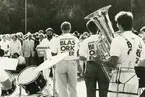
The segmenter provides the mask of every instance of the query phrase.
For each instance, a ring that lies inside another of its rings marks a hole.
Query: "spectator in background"
[[[143,40],[145,44],[145,26],[143,26],[140,30],[139,36],[143,39]]]
[[[39,42],[41,42],[45,37],[46,36],[42,33],[40,33],[39,36]]]
[[[38,54],[36,48],[39,44],[40,43],[39,38],[39,33],[37,32],[36,31],[35,35],[34,39],[35,37],[34,42],[34,61],[35,59],[34,64],[38,66],[39,64]]]
[[[54,32],[53,37],[56,37],[56,39],[59,35],[55,33]]]
[[[81,34],[79,39],[80,41],[81,42],[87,38],[88,38],[88,35],[84,33],[88,33],[89,32],[84,32],[82,35]]]
[[[12,56],[12,58],[18,59],[18,65],[16,69],[16,71],[11,70],[11,73],[14,73],[19,74],[26,66],[26,62],[24,57],[19,55],[18,53],[14,53]]]
[[[28,37],[23,43],[22,52],[23,50],[23,56],[25,57],[26,63],[27,66],[34,65],[33,60],[34,62],[34,42],[32,38],[32,34],[30,33],[29,32]]]
[[[16,34],[12,35],[12,40],[10,42],[10,54],[11,56],[15,53],[21,54],[22,49],[21,44],[16,35],[14,35]]]
[[[79,39],[80,35],[81,34],[77,31],[74,31],[73,34],[75,36]]]
[[[9,51],[9,43],[6,39],[6,36],[4,34],[2,37],[2,41],[0,43],[1,50],[2,48],[4,51],[4,56],[10,56]]]
[[[18,40],[21,42],[21,46],[23,43],[23,41],[21,33],[17,33]]]
[[[40,35],[40,33],[44,34],[44,31],[43,30],[39,30],[38,32]]]

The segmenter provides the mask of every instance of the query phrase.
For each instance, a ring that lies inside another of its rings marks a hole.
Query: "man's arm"
[[[115,56],[111,56],[108,60],[104,60],[101,62],[109,67],[114,68],[116,68],[118,61],[119,57]]]

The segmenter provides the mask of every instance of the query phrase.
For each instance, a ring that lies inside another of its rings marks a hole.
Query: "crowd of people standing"
[[[62,33],[60,36],[56,34],[54,30],[51,28],[47,28],[45,31],[41,30],[33,34],[29,32],[25,35],[22,34],[24,33],[19,32],[15,34],[10,35],[10,34],[1,35],[0,48],[5,51],[4,52],[4,56],[9,57],[15,57],[19,59],[19,65],[22,65],[26,67],[29,66],[34,65],[38,66],[39,65],[50,57],[50,56],[54,56],[58,54],[61,54],[62,52],[69,51],[69,56],[57,64],[60,64],[56,66],[56,79],[58,87],[59,96],[62,97],[69,97],[67,92],[69,89],[70,93],[70,97],[77,97],[76,84],[77,86],[77,73],[80,72],[80,73],[85,75],[85,80],[87,91],[87,97],[96,97],[96,83],[98,80],[99,87],[100,89],[104,89],[106,91],[100,91],[99,94],[100,97],[107,97],[107,93],[108,87],[113,90],[117,88],[112,88],[107,81],[106,77],[101,70],[99,66],[103,61],[98,58],[97,54],[96,41],[99,41],[98,28],[93,21],[89,22],[88,22],[86,26],[87,26],[89,32],[84,32],[81,36],[79,32],[75,31],[73,32],[75,33],[70,33],[72,28],[71,23],[65,21],[61,25],[61,29]],[[127,65],[128,67],[132,67],[138,65],[139,63],[140,57],[144,58],[136,53],[136,49],[138,52],[138,45],[139,45],[138,41],[140,41],[141,45],[144,46],[142,39],[144,40],[145,38],[145,27],[141,28],[140,33],[134,33],[132,26],[132,22],[133,18],[131,13],[129,12],[120,12],[116,17],[116,22],[118,23],[117,25],[119,29],[117,38],[114,39],[111,45],[111,49],[110,52],[111,56],[110,59],[112,60],[104,61],[104,64],[110,65],[113,68],[119,67],[118,62],[123,65]],[[136,55],[138,60],[137,61],[131,60],[130,61],[126,60],[131,51],[131,53],[134,56],[131,58],[136,59]],[[136,82],[131,82],[136,84],[126,87],[129,89],[125,91],[135,91],[131,90],[134,85],[136,91],[137,86],[138,87]],[[116,95],[109,93],[108,94],[109,97],[116,97]],[[86,70],[84,74],[83,70],[84,72],[84,64],[86,64]],[[136,39],[136,44],[133,44],[134,39]],[[49,71],[48,70],[44,70],[45,74]],[[51,51],[48,51],[43,49],[51,49]],[[136,47],[132,49],[132,44]],[[130,65],[129,61],[134,62]],[[141,56],[145,53],[141,52]],[[123,52],[119,49],[124,49]],[[123,23],[127,23],[129,25],[127,25]],[[123,48],[125,44],[126,48]],[[126,73],[124,73],[124,76],[126,76]],[[123,97],[121,96],[123,95],[119,96],[117,97]],[[136,35],[134,34],[138,34],[138,36]],[[128,97],[130,96],[126,96],[124,97]],[[66,86],[69,85],[69,87]],[[80,62],[83,61],[82,63]],[[125,64],[123,63],[126,62]]]

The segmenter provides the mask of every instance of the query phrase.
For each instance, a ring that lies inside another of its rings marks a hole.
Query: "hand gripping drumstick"
[[[62,60],[70,54],[67,52],[63,53],[62,53],[55,56],[49,57],[51,58],[45,61],[41,64],[35,69],[34,70],[34,71],[39,72],[45,69],[50,68],[54,65],[58,63],[58,62]]]

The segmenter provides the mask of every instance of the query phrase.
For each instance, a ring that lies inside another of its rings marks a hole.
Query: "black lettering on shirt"
[[[76,44],[74,39],[72,38],[67,38],[64,40],[65,39],[60,40],[60,48],[61,52],[69,51],[67,52],[69,52],[69,56],[74,56],[75,52],[75,44]]]
[[[136,60],[135,62],[137,65],[141,56],[142,51],[142,47],[141,42],[138,46],[136,53]]]
[[[96,55],[95,44],[94,42],[90,43],[92,42],[88,43],[88,48],[89,58],[90,62],[92,59],[93,61]]]
[[[127,54],[129,55],[132,50],[132,46],[131,42],[130,42],[127,40],[128,51]]]

